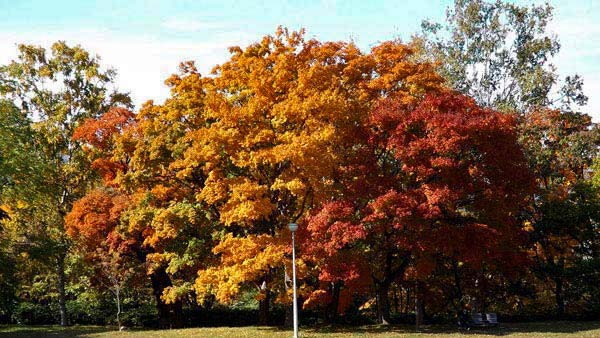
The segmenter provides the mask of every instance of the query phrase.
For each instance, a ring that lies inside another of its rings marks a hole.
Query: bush
[[[46,305],[28,302],[21,302],[14,308],[12,315],[12,321],[18,324],[25,325],[43,324],[47,325],[52,324],[57,324],[59,321],[58,314],[58,308],[52,304]]]
[[[156,306],[153,304],[140,304],[136,306],[126,306],[123,310],[120,317],[122,325],[129,327],[156,327],[158,323],[158,316]],[[111,314],[112,321],[116,323],[116,309],[113,308],[113,312]]]
[[[69,323],[73,324],[96,325],[104,325],[108,324],[107,320],[112,313],[113,309],[107,304],[103,302],[92,302],[84,300],[71,300],[67,302],[67,311],[69,318]]]

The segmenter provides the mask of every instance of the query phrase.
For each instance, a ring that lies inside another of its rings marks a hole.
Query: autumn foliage
[[[517,140],[515,119],[511,116],[480,108],[470,99],[457,93],[442,92],[429,95],[417,105],[390,98],[382,99],[371,111],[357,155],[343,167],[346,174],[340,195],[335,201],[325,203],[306,221],[310,238],[306,240],[306,249],[319,261],[320,281],[339,282],[351,289],[356,282],[368,280],[379,292],[379,311],[383,321],[388,321],[389,305],[386,300],[391,283],[406,280],[425,280],[438,265],[450,260],[479,271],[483,265],[497,267],[525,260],[524,237],[516,216],[534,185]]]
[[[443,280],[454,292],[440,297],[463,305],[463,293],[485,294],[487,287],[476,279],[490,273],[508,280],[530,263],[520,213],[534,190],[534,180],[518,140],[516,116],[478,107],[473,99],[445,88],[433,65],[415,56],[415,45],[386,41],[364,54],[353,43],[306,40],[302,32],[279,31],[246,48],[232,47],[230,60],[214,68],[210,77],[201,76],[192,63],[182,63],[180,73],[167,79],[172,94],[161,106],[148,101],[136,115],[124,109],[112,109],[99,118],[85,120],[75,131],[74,138],[82,142],[104,184],[76,203],[66,219],[68,233],[93,261],[99,252],[114,252],[137,263],[137,269],[149,276],[165,327],[180,314],[182,301],[231,303],[248,291],[257,295],[260,321],[267,324],[272,303],[290,304],[289,266],[290,254],[288,222],[298,221],[300,294],[305,308],[323,308],[329,320],[346,311],[357,298],[369,304],[368,294],[376,297],[378,318],[383,323],[389,322],[391,288],[408,283],[417,286],[415,297],[426,300],[428,291]]]

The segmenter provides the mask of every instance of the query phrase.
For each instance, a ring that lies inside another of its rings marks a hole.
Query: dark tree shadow
[[[521,333],[526,334],[537,333],[541,334],[548,333],[558,334],[563,333],[575,334],[595,330],[600,330],[600,322],[596,321],[582,322],[559,321],[555,322],[512,323],[499,324],[499,326],[487,328],[472,328],[469,330],[464,330],[452,325],[423,325],[418,332],[413,325],[397,325],[383,326],[379,325],[363,326],[337,326],[309,327],[302,327],[301,330],[312,333],[333,333],[364,334],[387,333],[409,334],[412,333],[427,333],[440,335],[440,336],[460,333],[466,336],[472,335],[483,334],[497,336],[504,336]],[[276,332],[289,330],[291,329],[279,327],[277,328],[264,327],[259,330],[267,330]]]
[[[82,338],[89,337],[90,334],[108,332],[117,330],[115,329],[117,328],[92,326],[74,326],[70,327],[50,326],[14,326],[0,326],[0,337],[5,338]]]
[[[521,323],[514,323],[500,324],[498,328],[487,330],[482,330],[488,334],[500,336],[516,333],[570,333],[568,334],[582,333],[586,331],[599,330],[600,328],[600,322],[596,321],[591,321],[587,322],[581,321],[558,321],[554,322],[543,322]],[[482,329],[475,332],[481,333]]]

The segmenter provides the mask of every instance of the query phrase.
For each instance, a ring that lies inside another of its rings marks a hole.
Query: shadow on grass
[[[88,326],[74,326],[70,327],[50,326],[25,326],[11,325],[9,326],[0,326],[0,337],[5,338],[50,338],[86,338],[91,334],[115,331],[115,328],[108,327]]]
[[[326,326],[315,328],[308,327],[300,328],[304,331],[312,333],[322,333],[377,334],[391,333],[406,334],[417,333],[433,334],[441,336],[459,333],[465,335],[473,335],[482,334],[498,336],[507,336],[513,334],[547,334],[551,333],[558,334],[562,333],[567,334],[573,334],[582,333],[586,331],[600,330],[600,322],[596,321],[592,322],[580,322],[558,321],[556,322],[512,323],[501,324],[497,327],[481,329],[479,328],[473,328],[469,330],[463,330],[451,325],[424,325],[417,331],[414,326],[406,325],[396,325],[384,326],[380,325],[362,326]],[[262,327],[258,330],[266,330],[275,332],[280,331],[289,331],[289,328]]]
[[[424,325],[418,332],[442,337],[446,335],[455,335],[459,333],[466,336],[479,334],[483,334],[501,337],[516,334],[530,334],[534,336],[544,336],[548,334],[562,334],[583,335],[583,332],[597,330],[600,334],[600,322],[570,322],[565,321],[561,322],[509,323],[502,324],[498,327],[485,329],[459,330],[456,326],[446,325]],[[91,338],[95,334],[117,332],[115,327],[81,326],[76,326],[63,328],[58,326],[0,326],[0,338]],[[331,333],[354,335],[355,334],[380,334],[384,336],[391,333],[402,334],[411,334],[416,333],[414,326],[404,325],[393,325],[389,326],[373,325],[371,326],[335,326],[309,327],[301,327],[301,331],[317,335]],[[258,327],[252,326],[253,330],[271,333],[289,332],[291,328],[275,327]],[[150,329],[131,329],[132,332],[144,332]]]
[[[574,334],[587,331],[600,330],[600,322],[595,321],[585,322],[558,321],[556,322],[544,322],[522,323],[518,323],[502,324],[493,331],[487,333],[500,336],[515,333],[567,333]]]

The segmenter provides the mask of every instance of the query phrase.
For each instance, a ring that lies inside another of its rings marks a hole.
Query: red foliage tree
[[[93,190],[81,199],[74,203],[72,211],[65,218],[66,231],[70,238],[74,239],[80,253],[93,270],[91,278],[92,283],[107,289],[114,295],[117,309],[116,316],[118,327],[121,327],[120,316],[122,312],[121,300],[123,290],[135,280],[134,276],[142,274],[141,269],[136,269],[136,260],[129,259],[129,255],[135,251],[131,250],[133,242],[124,240],[117,230],[121,214],[127,207],[130,201],[127,196],[111,194],[107,191],[99,190]]]
[[[392,283],[407,277],[423,279],[430,275],[439,260],[455,262],[479,270],[483,265],[500,267],[504,261],[519,264],[526,257],[520,247],[523,237],[516,216],[522,203],[533,187],[533,182],[517,140],[515,122],[512,116],[478,107],[472,99],[452,92],[445,92],[428,96],[417,106],[386,98],[373,110],[362,132],[355,154],[340,171],[341,192],[336,200],[326,203],[309,218],[304,246],[307,254],[320,264],[322,281],[337,281],[346,286],[365,277],[376,290],[379,321],[389,323],[389,289]]]

